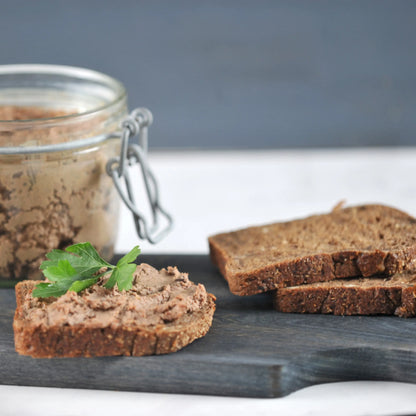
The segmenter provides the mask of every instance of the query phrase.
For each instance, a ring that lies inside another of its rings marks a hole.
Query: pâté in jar
[[[128,116],[126,90],[119,81],[98,72],[80,68],[44,65],[0,65],[0,277],[12,279],[41,277],[39,266],[47,252],[56,248],[62,249],[77,242],[90,241],[105,258],[110,259],[113,255],[118,226],[119,203],[121,199],[130,207],[140,237],[156,243],[170,229],[172,222],[170,215],[160,207],[156,182],[146,162],[147,128],[151,121],[151,113],[142,108]],[[145,181],[149,182],[148,191],[153,217],[150,226],[136,207],[126,165],[140,163]],[[139,134],[139,145],[129,144],[129,138]],[[167,225],[159,232],[160,216],[164,217]]]

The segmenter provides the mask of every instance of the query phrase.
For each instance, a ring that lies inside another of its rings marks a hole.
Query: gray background
[[[0,63],[45,63],[75,65],[96,69],[120,79],[128,88],[130,107],[147,106],[154,112],[155,120],[150,139],[152,148],[266,148],[334,146],[415,145],[416,119],[416,1],[127,1],[122,0],[10,1],[0,0]]]

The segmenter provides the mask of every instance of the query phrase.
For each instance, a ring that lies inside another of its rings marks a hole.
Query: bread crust
[[[357,276],[391,275],[416,268],[416,220],[404,212],[382,205],[365,205],[336,210],[328,214],[318,215],[299,220],[249,228],[228,233],[219,234],[209,237],[210,256],[213,262],[227,281],[231,292],[237,295],[249,295],[285,287]],[[405,235],[401,240],[394,244],[384,239],[386,221],[390,223],[393,235],[395,226]],[[285,257],[281,257],[282,242],[288,239],[288,233],[293,242],[293,250]],[[314,248],[313,240],[318,238],[329,241],[324,248]],[[348,238],[353,239],[361,236],[359,243],[349,242]],[[306,245],[300,254],[298,247],[301,243]],[[273,250],[279,253],[273,260]],[[332,234],[324,233],[328,228]],[[308,247],[309,239],[313,242]]]
[[[179,320],[172,323],[162,324],[151,327],[136,325],[120,325],[100,327],[94,327],[85,322],[74,325],[34,325],[25,318],[23,308],[37,281],[23,281],[16,286],[16,297],[17,305],[13,325],[15,337],[15,348],[18,353],[36,358],[113,356],[117,355],[138,356],[169,353],[177,351],[207,333],[211,325],[215,308],[215,297],[207,293],[207,301],[203,308],[196,312],[183,315]]]

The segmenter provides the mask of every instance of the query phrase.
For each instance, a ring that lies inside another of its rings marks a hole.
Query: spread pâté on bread
[[[397,209],[382,205],[365,205],[336,209],[328,214],[316,215],[303,219],[248,228],[232,232],[215,235],[209,238],[210,254],[214,263],[228,282],[231,292],[238,295],[250,295],[280,288],[334,280],[359,276],[368,277],[376,275],[387,276],[416,269],[416,219]]]
[[[369,278],[338,279],[333,281],[309,284],[279,289],[273,293],[275,309],[281,312],[302,313],[315,313],[341,315],[396,315],[402,317],[414,317],[416,313],[416,273],[405,273],[395,275],[390,278],[375,277]]]
[[[133,288],[126,291],[104,288],[105,276],[96,284],[79,293],[70,291],[58,298],[33,298],[32,292],[38,281],[26,281],[18,283],[16,287],[17,308],[13,325],[15,336],[15,348],[18,353],[38,358],[125,355],[137,356],[170,353],[180,349],[206,334],[210,328],[215,308],[215,297],[206,292],[204,285],[191,283],[187,274],[179,272],[176,267],[168,267],[159,271],[146,264],[138,265],[133,277]]]

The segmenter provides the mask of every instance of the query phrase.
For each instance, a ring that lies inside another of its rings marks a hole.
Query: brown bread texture
[[[311,216],[304,219],[253,227],[231,232],[219,234],[209,237],[209,243],[211,259],[228,282],[230,291],[237,295],[250,295],[279,288],[359,276],[368,277],[376,275],[387,276],[416,269],[416,219],[397,209],[383,205],[364,205],[351,207],[334,209],[331,213]]]
[[[301,313],[313,313],[343,315],[396,315],[400,317],[414,317],[416,313],[416,273],[404,273],[387,278],[378,277],[366,278],[341,279],[328,282],[307,284],[300,286],[279,289],[274,292],[274,308],[280,312]]]
[[[138,356],[169,353],[177,351],[207,333],[211,325],[215,308],[215,297],[207,292],[202,284],[196,285],[189,280],[187,274],[178,272],[176,268],[163,269],[158,271],[147,265],[143,264],[136,268],[134,289],[120,292],[116,289],[105,289],[102,285],[98,284],[79,293],[69,292],[58,298],[32,298],[32,292],[38,281],[24,281],[16,284],[16,295],[17,307],[14,320],[15,349],[18,353],[36,358],[110,356],[118,355]]]

